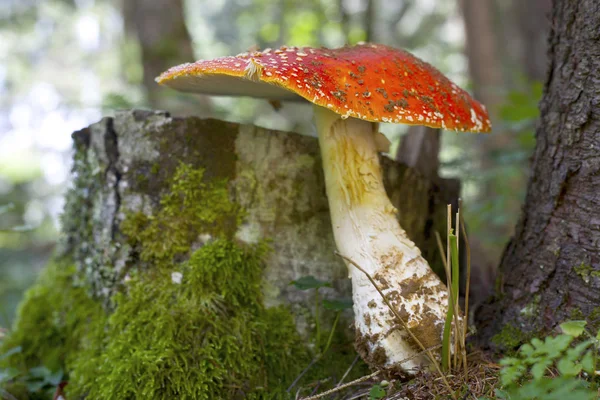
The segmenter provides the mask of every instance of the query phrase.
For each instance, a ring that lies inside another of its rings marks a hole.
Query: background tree
[[[139,47],[142,69],[142,81],[146,94],[146,100],[150,107],[157,109],[174,109],[180,115],[210,115],[210,103],[206,97],[179,95],[166,96],[154,81],[156,77],[171,66],[195,60],[192,41],[185,23],[183,0],[128,0],[122,2],[123,16],[127,38],[132,41],[134,47]]]
[[[541,118],[536,133],[536,144],[524,208],[514,236],[506,249],[500,268],[501,287],[497,298],[478,316],[483,325],[483,337],[487,338],[507,327],[537,333],[551,330],[560,322],[568,318],[585,318],[597,326],[599,321],[600,287],[600,222],[598,218],[600,207],[600,115],[600,5],[595,0],[583,0],[576,2],[555,0],[552,14],[552,27],[549,40],[549,66],[540,108]]]
[[[545,0],[528,1],[472,0],[459,0],[465,31],[465,48],[473,91],[487,106],[494,124],[494,134],[489,137],[474,138],[467,146],[476,162],[463,172],[467,177],[466,187],[477,186],[466,212],[472,231],[476,232],[476,245],[480,246],[487,259],[488,268],[494,269],[499,262],[502,249],[514,229],[525,193],[525,188],[528,177],[528,160],[533,150],[534,142],[533,126],[537,114],[537,106],[541,93],[541,81],[545,73],[546,57],[546,40],[549,24],[549,2]],[[470,175],[475,166],[478,174]]]

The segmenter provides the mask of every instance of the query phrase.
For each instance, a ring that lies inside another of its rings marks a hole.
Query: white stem
[[[315,106],[315,116],[324,168],[327,193],[336,245],[341,254],[351,259],[370,274],[412,332],[426,348],[440,344],[447,309],[448,293],[446,287],[435,274],[421,255],[420,251],[401,228],[396,217],[396,210],[388,198],[384,188],[376,141],[377,124],[352,118],[342,119],[336,114],[324,108]],[[357,344],[357,349],[365,361],[374,367],[411,372],[429,363],[426,355],[422,354],[403,363],[399,362],[423,352],[395,318],[367,277],[358,269],[347,264],[352,282]]]

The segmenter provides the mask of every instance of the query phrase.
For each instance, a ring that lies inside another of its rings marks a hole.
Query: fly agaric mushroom
[[[486,132],[492,129],[485,108],[430,65],[404,51],[381,45],[362,44],[338,49],[283,47],[274,51],[270,49],[175,66],[156,79],[158,83],[182,91],[215,95],[246,96],[276,100],[297,100],[303,98],[313,103],[335,240],[339,252],[356,263],[370,275],[402,318],[412,334],[404,330],[364,273],[346,261],[352,281],[357,345],[357,349],[369,365],[392,372],[398,370],[411,372],[429,362],[412,336],[416,336],[424,347],[440,345],[448,301],[448,290],[422,257],[420,251],[401,228],[396,217],[396,210],[388,198],[384,188],[379,158],[381,143],[378,122],[416,124],[453,130]]]

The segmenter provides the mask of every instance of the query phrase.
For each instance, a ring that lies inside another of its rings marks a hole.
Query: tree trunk
[[[504,94],[502,90],[504,83],[502,71],[503,63],[493,22],[493,7],[492,0],[460,0],[465,28],[466,44],[466,54],[475,97],[487,107],[493,126],[493,135],[476,137],[477,165],[480,174],[490,174],[498,166],[497,155],[510,146],[510,136],[503,133],[502,121],[499,117],[500,106],[504,100]],[[486,236],[480,242],[488,255],[495,265],[500,257],[500,250],[495,246],[489,244],[491,240],[506,240],[512,232],[512,226],[506,224],[490,223],[486,230]],[[478,203],[489,203],[500,195],[494,182],[489,180],[482,181],[478,197]]]
[[[473,90],[475,95],[488,109],[493,120],[495,119],[502,96],[499,89],[503,86],[502,71],[502,64],[499,56],[492,16],[492,5],[491,0],[461,0],[460,3],[465,26],[466,40],[466,53],[471,77],[473,81]],[[490,142],[487,137],[483,142],[487,144]]]
[[[397,151],[395,160],[399,162],[414,168],[428,179],[433,180],[438,179],[440,142],[440,129],[417,125],[409,126],[408,132],[401,138],[400,146]],[[458,199],[458,191],[456,194]]]
[[[83,203],[71,199],[66,206],[65,228],[68,240],[65,252],[73,254],[77,265],[84,271],[97,296],[110,297],[127,271],[127,265],[135,250],[126,245],[126,238],[119,227],[127,215],[141,211],[152,216],[160,206],[160,196],[166,192],[178,166],[182,163],[205,169],[206,180],[227,179],[231,197],[244,211],[244,221],[233,228],[236,239],[252,244],[264,239],[270,240],[273,251],[268,259],[265,275],[265,300],[268,305],[312,302],[312,295],[289,286],[290,281],[309,274],[334,284],[332,289],[324,289],[327,295],[337,297],[350,296],[350,285],[344,263],[336,257],[322,173],[318,144],[315,138],[212,120],[171,118],[167,113],[134,111],[119,113],[114,119],[108,118],[75,134],[75,140],[82,144],[78,151],[76,166],[100,171],[92,181],[85,181],[79,173],[74,185],[86,190],[87,201]],[[427,180],[413,170],[382,157],[386,188],[393,203],[399,210],[400,222],[436,271],[443,271],[433,231],[444,232],[446,196],[437,184]],[[79,228],[89,222],[92,230],[85,234]],[[107,265],[117,266],[106,270]]]
[[[122,5],[126,32],[139,43],[143,73],[142,83],[146,91],[148,103],[152,108],[173,109],[182,114],[191,114],[196,115],[203,111],[205,116],[209,114],[209,102],[206,96],[194,96],[183,94],[165,96],[165,91],[156,84],[155,78],[170,67],[182,63],[195,61],[191,38],[185,24],[183,5],[183,0],[124,0]]]
[[[516,25],[519,41],[518,49],[520,50],[518,58],[526,76],[529,80],[538,81],[542,81],[545,77],[547,65],[546,50],[546,45],[550,22],[549,19],[549,13],[551,9],[551,0],[531,0],[527,1],[513,0],[512,9],[512,16],[516,21]]]
[[[376,11],[377,7],[376,0],[367,0],[366,2],[364,18],[365,42],[377,42],[376,31],[377,20],[376,19]]]
[[[567,1],[555,0],[553,5],[552,26],[549,41],[550,64],[543,97],[540,104],[541,120],[536,132],[537,143],[532,162],[532,177],[529,182],[524,208],[514,236],[505,251],[500,269],[502,287],[498,297],[478,314],[483,338],[487,339],[499,332],[512,332],[541,333],[555,328],[557,324],[569,318],[586,319],[598,327],[600,312],[600,128],[600,4],[595,0]]]

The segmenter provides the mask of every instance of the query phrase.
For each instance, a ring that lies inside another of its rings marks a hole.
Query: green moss
[[[127,278],[122,280],[110,311],[103,309],[100,302],[89,297],[89,288],[77,285],[86,272],[58,263],[48,266],[21,306],[15,329],[3,344],[3,350],[21,346],[21,352],[7,359],[7,366],[23,368],[23,375],[32,367],[43,365],[52,370],[64,370],[68,376],[67,398],[155,399],[286,398],[285,389],[310,361],[311,355],[296,330],[293,318],[286,307],[264,308],[261,288],[264,259],[270,249],[263,243],[252,246],[236,244],[231,238],[243,212],[229,200],[224,181],[205,182],[203,171],[182,164],[175,174],[169,191],[161,197],[160,210],[155,215],[131,214],[121,226],[139,258],[129,262]],[[354,354],[343,359],[340,375],[350,363]],[[197,240],[203,234],[211,235],[209,239]]]
[[[600,307],[594,307],[590,313],[585,313],[579,308],[573,308],[569,315],[569,320],[586,320],[588,324],[589,331],[596,332],[600,331]]]
[[[590,282],[590,277],[599,278],[600,278],[600,271],[597,271],[593,269],[591,265],[582,262],[580,265],[574,267],[573,269],[575,273],[583,279],[586,284]]]
[[[156,175],[160,172],[160,168],[161,168],[160,164],[157,162],[158,163],[154,163],[151,168],[151,171],[150,171],[152,175]]]
[[[169,261],[178,255],[187,254],[200,234],[207,234],[213,237],[232,237],[242,217],[242,212],[236,204],[230,201],[225,180],[214,180],[209,183],[204,181],[204,170],[193,168],[185,164],[180,164],[173,178],[173,182],[169,190],[160,200],[161,210],[157,215],[149,216],[141,212],[130,216],[121,224],[121,229],[128,237],[131,244],[140,248],[140,258],[144,261]]]
[[[18,310],[18,316],[11,334],[3,343],[1,353],[5,352],[14,347],[21,346],[22,350],[13,356],[12,362],[31,368],[43,365],[53,371],[64,367],[68,355],[77,352],[80,339],[89,333],[89,322],[103,317],[104,313],[99,304],[89,298],[84,288],[74,286],[74,266],[58,262],[51,262],[43,271],[35,285],[28,290]]]
[[[520,310],[521,315],[525,317],[531,318],[535,317],[538,313],[539,311],[539,307],[541,299],[541,295],[537,294],[536,293],[530,303]]]
[[[75,267],[65,262],[51,262],[42,272],[37,281],[27,292],[18,310],[18,316],[10,335],[0,344],[0,355],[19,348],[21,349],[0,362],[0,370],[13,370],[16,377],[6,384],[8,390],[15,398],[37,398],[37,391],[25,395],[27,387],[35,386],[40,381],[34,372],[42,367],[46,367],[49,373],[57,374],[60,380],[61,371],[68,371],[71,364],[79,355],[82,350],[82,344],[92,338],[98,337],[102,331],[107,318],[100,303],[93,300],[88,296],[87,288],[77,286],[75,282]]]
[[[517,327],[511,324],[506,324],[499,333],[498,333],[491,338],[491,342],[495,345],[503,349],[508,350],[515,350],[522,344],[530,340],[532,337],[531,333],[524,332]]]
[[[589,315],[585,318],[588,322],[589,324],[589,328],[594,332],[599,332],[600,330],[600,307],[595,307]]]
[[[70,395],[77,396],[85,394],[90,398],[135,398],[146,399],[199,398],[271,397],[292,381],[309,356],[298,335],[289,312],[283,308],[264,309],[260,287],[264,246],[242,248],[226,240],[216,240],[194,252],[189,261],[179,265],[175,270],[167,266],[159,266],[151,272],[134,276],[127,284],[127,291],[115,297],[116,308],[108,321],[105,344],[101,347],[91,347],[79,357],[71,376]],[[176,283],[172,276],[175,271],[182,274],[181,283]]]

